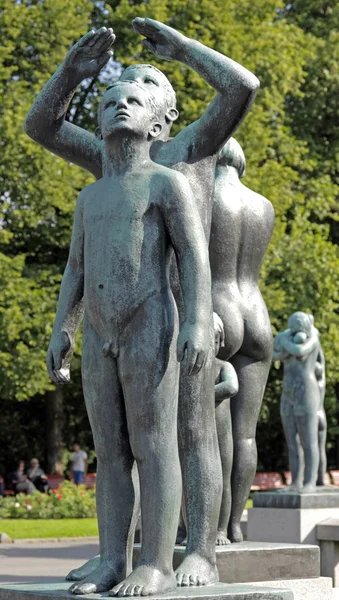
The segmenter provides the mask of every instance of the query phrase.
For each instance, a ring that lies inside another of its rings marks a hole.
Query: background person
[[[74,443],[74,451],[71,456],[72,468],[73,480],[76,485],[84,482],[84,476],[87,471],[88,461],[88,457],[86,452],[81,449],[79,443]]]
[[[37,490],[43,493],[47,493],[50,486],[49,486],[47,477],[43,470],[40,466],[39,461],[36,457],[31,460],[31,466],[28,470],[27,473],[29,480],[33,483]]]
[[[34,484],[30,481],[28,477],[24,472],[25,464],[22,459],[18,464],[17,469],[14,474],[12,482],[15,489],[16,493],[22,493],[31,494],[35,492],[36,488]]]

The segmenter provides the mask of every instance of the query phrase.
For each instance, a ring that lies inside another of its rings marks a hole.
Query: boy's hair
[[[291,315],[288,320],[288,327],[293,330],[300,331],[309,334],[312,329],[312,324],[309,315],[301,311],[297,311]]]
[[[101,112],[102,102],[106,92],[111,89],[117,87],[124,86],[128,85],[137,87],[145,92],[147,102],[152,112],[155,117],[162,116],[162,108],[157,102],[155,98],[152,94],[150,90],[143,85],[138,82],[127,80],[121,80],[123,81],[117,80],[119,81],[115,82],[107,87],[100,101],[98,109],[98,115],[97,115],[99,127],[101,122]]]
[[[232,137],[228,141],[219,152],[217,163],[218,166],[229,166],[234,167],[237,171],[240,179],[245,175],[246,167],[246,161],[243,150],[238,142]]]
[[[122,81],[128,80],[127,78],[125,79],[127,73],[131,70],[140,70],[146,67],[147,68],[153,70],[159,74],[160,74],[163,81],[163,86],[165,90],[166,109],[176,108],[176,94],[174,89],[172,85],[164,73],[160,70],[154,66],[149,64],[132,64],[124,70],[123,74],[124,78]]]

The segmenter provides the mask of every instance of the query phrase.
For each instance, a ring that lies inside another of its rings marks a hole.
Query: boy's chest
[[[149,186],[146,186],[129,184],[124,186],[122,185],[100,190],[92,197],[90,202],[87,203],[84,215],[84,220],[85,230],[101,229],[107,227],[117,229],[121,227],[134,227],[143,222],[147,214],[154,210],[155,203],[151,196]]]

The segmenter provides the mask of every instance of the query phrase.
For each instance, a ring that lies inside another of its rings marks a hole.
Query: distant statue
[[[235,543],[243,540],[240,522],[255,474],[257,465],[256,428],[271,362],[272,350],[272,332],[268,312],[258,284],[260,269],[272,234],[274,223],[274,210],[270,201],[243,185],[240,179],[244,174],[246,165],[244,153],[236,140],[232,137],[224,146],[218,156],[209,251],[212,277],[212,292],[213,310],[221,318],[225,333],[224,344],[220,347],[218,359],[231,363],[237,375],[239,386],[238,393],[230,400],[230,411],[217,409],[217,425],[219,433],[219,445],[223,443],[221,432],[223,426],[227,432],[228,449],[222,452],[224,483],[224,499],[219,520],[218,539]],[[226,492],[228,477],[231,471],[231,489]]]
[[[324,479],[326,471],[326,442],[327,424],[324,409],[325,383],[325,363],[324,356],[319,339],[319,333],[313,324],[313,315],[301,312],[294,312],[288,320],[288,329],[276,336],[274,341],[273,360],[281,360],[284,366],[283,387],[280,406],[280,412],[289,453],[289,459],[292,477],[291,484],[280,491],[314,491],[317,485],[325,485]]]

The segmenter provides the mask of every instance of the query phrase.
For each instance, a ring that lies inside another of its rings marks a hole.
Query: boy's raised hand
[[[74,77],[80,82],[84,79],[91,77],[95,77],[108,61],[113,54],[111,47],[115,40],[115,36],[111,28],[103,27],[96,31],[92,29],[80,39],[69,51],[64,61],[64,67],[71,71]]]
[[[155,54],[157,57],[168,60],[180,60],[180,56],[187,40],[185,36],[174,29],[158,21],[152,19],[136,17],[132,22],[133,29],[147,38],[142,42],[143,46]]]

